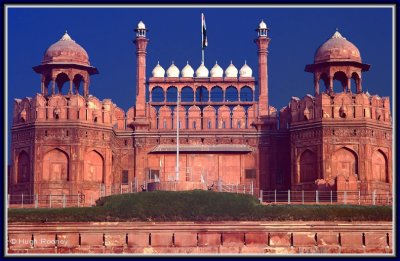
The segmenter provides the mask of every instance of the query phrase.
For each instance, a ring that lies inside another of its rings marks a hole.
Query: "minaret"
[[[137,68],[136,79],[136,102],[135,119],[145,119],[146,115],[146,48],[149,41],[146,37],[147,30],[144,23],[140,21],[137,26],[135,30],[136,34],[136,38],[134,42],[136,46]]]
[[[267,34],[268,30],[266,23],[262,20],[259,25],[258,29],[255,30],[258,32],[258,38],[255,39],[255,43],[257,44],[258,48],[258,74],[259,96],[259,116],[269,116],[268,85],[268,58],[267,58],[270,39]]]

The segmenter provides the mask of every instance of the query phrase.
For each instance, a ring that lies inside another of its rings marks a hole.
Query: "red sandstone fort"
[[[255,190],[339,190],[388,193],[392,188],[392,127],[389,98],[370,94],[362,90],[362,73],[369,70],[370,65],[363,63],[358,48],[337,31],[316,51],[313,64],[307,65],[304,70],[314,74],[314,93],[306,95],[302,98],[292,97],[288,105],[278,110],[272,106],[268,96],[268,48],[270,41],[266,24],[262,20],[257,29],[256,43],[258,58],[258,78],[252,77],[252,70],[246,62],[239,70],[232,63],[224,70],[217,63],[209,71],[203,63],[195,70],[188,64],[181,70],[173,64],[165,71],[159,63],[153,68],[151,77],[146,77],[146,48],[149,41],[144,23],[137,24],[135,41],[137,65],[136,78],[136,104],[125,112],[109,99],[100,100],[90,94],[90,77],[99,71],[90,64],[87,52],[67,34],[47,49],[40,65],[33,67],[34,71],[41,75],[41,91],[32,98],[15,99],[13,114],[9,191],[10,195],[75,195],[80,194],[97,199],[117,188],[137,192],[140,188],[178,190],[211,188],[215,183],[252,185]],[[333,90],[333,80],[341,82],[342,90]],[[177,147],[179,154],[177,165]]]

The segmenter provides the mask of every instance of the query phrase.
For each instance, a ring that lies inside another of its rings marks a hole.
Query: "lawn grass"
[[[132,194],[113,195],[101,199],[96,202],[96,207],[78,208],[38,209],[8,209],[8,222],[77,222],[126,221],[392,221],[392,208],[388,206],[329,205],[260,205],[257,199],[250,195],[195,190],[193,191],[182,191],[178,192],[164,191],[144,192]]]

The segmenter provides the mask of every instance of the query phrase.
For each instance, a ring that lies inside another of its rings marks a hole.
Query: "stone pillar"
[[[347,92],[350,92],[351,94],[351,77],[347,78]]]
[[[137,33],[134,43],[136,46],[136,70],[137,68],[136,75],[136,113],[135,117],[141,118],[145,118],[146,114],[145,106],[146,102],[146,51],[147,45],[149,40],[142,34]]]
[[[315,73],[314,75],[314,83],[315,95],[316,97],[319,93],[319,80],[317,75]]]
[[[83,91],[84,97],[88,97],[89,93],[88,92],[88,81],[85,80],[84,83],[83,87]]]
[[[331,75],[329,78],[329,92],[328,93],[332,94],[333,92],[333,78]]]
[[[51,80],[52,81],[51,90],[51,94],[54,95],[55,93],[55,79],[53,76]]]
[[[359,78],[357,82],[356,80],[356,83],[357,93],[361,93],[362,91],[361,78]]]
[[[68,94],[71,95],[72,94],[73,86],[73,82],[74,81],[70,80],[70,85]]]
[[[269,116],[268,88],[268,58],[267,58],[270,39],[267,35],[259,35],[259,37],[255,39],[255,43],[257,44],[258,48],[258,69],[259,97],[259,116]]]

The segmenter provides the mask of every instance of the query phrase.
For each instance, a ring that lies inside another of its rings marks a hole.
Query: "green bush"
[[[57,221],[61,222],[110,221],[284,221],[288,220],[319,221],[392,221],[392,208],[388,206],[329,205],[260,205],[257,199],[249,195],[196,190],[179,192],[163,191],[146,192],[108,196],[98,200],[95,207],[81,208],[37,209],[8,209],[8,222],[46,222]]]

